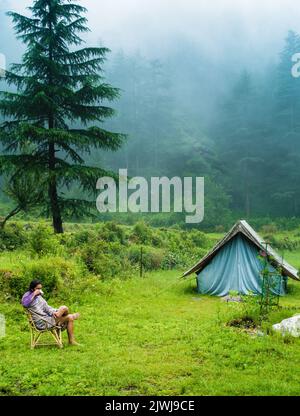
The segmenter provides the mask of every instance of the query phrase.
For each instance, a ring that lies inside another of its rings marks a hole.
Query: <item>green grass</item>
[[[300,249],[293,251],[286,251],[284,254],[284,259],[292,265],[298,270],[300,270]]]
[[[259,337],[252,337],[247,333],[224,326],[232,313],[232,306],[223,302],[218,298],[199,296],[194,291],[194,280],[182,281],[176,280],[180,273],[173,271],[152,273],[143,278],[134,278],[125,281],[115,280],[97,283],[70,305],[73,311],[79,311],[83,317],[76,323],[76,334],[81,347],[66,347],[61,350],[50,347],[42,347],[32,351],[29,347],[29,332],[26,319],[20,305],[13,303],[0,304],[0,313],[5,314],[7,321],[7,337],[0,339],[0,395],[300,395],[300,348],[299,339],[283,338],[275,334]],[[291,295],[281,300],[282,305],[300,306],[300,284],[293,283]],[[282,310],[271,315],[269,325],[297,312],[296,310]],[[49,303],[57,307],[63,299],[50,299]]]

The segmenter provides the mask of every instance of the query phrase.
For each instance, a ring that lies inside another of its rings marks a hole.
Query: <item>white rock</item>
[[[292,317],[284,320],[281,323],[273,325],[272,328],[276,331],[278,331],[282,333],[282,335],[290,334],[294,337],[300,337],[300,315],[296,315]]]

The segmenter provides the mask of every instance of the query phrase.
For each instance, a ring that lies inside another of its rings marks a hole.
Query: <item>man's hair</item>
[[[32,281],[31,282],[29,286],[29,291],[34,291],[35,287],[40,284],[41,284],[41,281],[36,279]]]

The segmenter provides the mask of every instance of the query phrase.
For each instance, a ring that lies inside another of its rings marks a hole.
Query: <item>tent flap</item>
[[[225,245],[226,245],[234,238],[239,234],[243,235],[247,240],[260,250],[266,251],[268,256],[272,259],[272,263],[275,267],[280,266],[283,272],[283,275],[299,281],[298,270],[296,269],[281,258],[268,244],[267,248],[263,240],[253,229],[246,221],[242,220],[235,224],[232,228],[218,244],[195,265],[193,267],[183,274],[183,277],[187,277],[193,273],[198,273],[206,267]]]
[[[258,258],[259,251],[255,245],[250,243],[242,234],[238,234],[220,249],[218,253],[210,262],[197,276],[197,285],[199,293],[221,296],[226,296],[231,291],[236,291],[242,294],[247,294],[251,292],[256,294],[261,293],[262,281],[262,272],[264,265],[262,261]],[[284,295],[283,282],[278,287],[273,289],[274,293]],[[268,265],[270,272],[276,272],[272,265]]]

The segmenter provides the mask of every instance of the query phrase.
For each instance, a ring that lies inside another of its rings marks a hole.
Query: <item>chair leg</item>
[[[31,327],[30,335],[31,333],[31,339],[30,346],[31,344],[31,349],[35,349],[36,346],[41,345],[54,345],[54,343],[47,344],[43,343],[39,344],[39,340],[43,333],[46,333],[44,332],[40,332],[34,331]],[[50,333],[54,340],[56,345],[60,348],[63,348],[62,334],[60,329],[53,329],[53,330],[46,331]]]
[[[32,335],[31,348],[34,349],[38,343],[38,341],[41,335],[41,333],[37,333],[37,334],[32,333]]]
[[[61,336],[61,332],[62,331],[54,329],[56,330],[51,331],[51,333],[54,338],[56,342],[60,349],[61,348],[63,347],[62,342]]]
[[[34,336],[32,328],[30,331],[31,335],[31,349],[34,349]]]
[[[58,334],[59,346],[61,348],[63,348],[62,335],[62,331],[60,330],[58,330]]]
[[[59,334],[59,339],[61,347],[62,349],[63,345],[62,336],[62,331],[60,330],[58,330]]]

